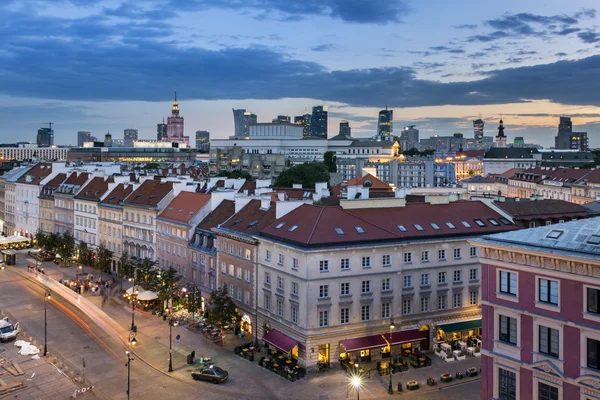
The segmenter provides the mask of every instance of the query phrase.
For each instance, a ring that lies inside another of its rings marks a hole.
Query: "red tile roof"
[[[256,187],[256,181],[249,181],[247,180],[242,186],[239,192],[242,193],[248,192],[246,193],[250,195],[255,193]]]
[[[96,201],[100,201],[101,198],[108,189],[109,188],[109,184],[114,182],[113,178],[98,177],[94,177],[88,184],[81,189],[75,197],[75,199],[83,200]]]
[[[89,173],[85,172],[72,172],[67,179],[64,183],[64,184],[77,185],[81,185],[85,183],[89,178]]]
[[[228,200],[223,200],[212,212],[208,214],[198,226],[197,228],[205,230],[209,230],[217,226],[225,221],[232,216],[235,212],[235,205],[234,201]]]
[[[168,220],[187,224],[205,205],[211,199],[210,195],[192,192],[180,192],[168,205],[159,216],[160,219]]]
[[[496,206],[497,206],[515,218],[526,217],[550,217],[554,216],[558,218],[560,216],[585,216],[587,213],[586,209],[580,205],[561,200],[549,199],[543,199],[545,200],[505,202],[494,202]]]
[[[119,206],[122,201],[133,191],[133,185],[131,184],[126,185],[121,183],[116,186],[104,199],[100,204],[103,205],[108,205]]]
[[[335,206],[326,207],[310,205],[303,205],[261,230],[261,235],[272,238],[305,246],[344,245],[350,243],[390,241],[430,237],[439,237],[463,235],[479,235],[518,229],[514,225],[483,203],[460,201],[447,204],[432,205],[427,203],[408,204],[404,207],[390,208],[343,209]],[[477,224],[477,218],[486,226],[481,227]],[[466,222],[470,227],[465,226],[462,221]],[[415,225],[420,225],[421,231]]]
[[[354,178],[347,182],[347,186],[365,186],[365,183],[371,190],[387,190],[392,191],[392,188],[390,186],[371,174],[366,174],[363,176],[358,176]],[[370,182],[370,186],[368,186],[368,182]]]
[[[44,189],[48,188],[50,189],[54,189],[58,187],[65,180],[67,176],[65,173],[59,173],[45,185],[44,184]]]
[[[590,171],[583,177],[576,182],[576,184],[583,185],[587,184],[588,183],[600,183],[600,168],[597,168]]]
[[[39,185],[42,180],[43,180],[52,173],[52,163],[38,163],[17,180],[18,183],[23,183],[35,185]]]
[[[144,206],[157,206],[163,198],[169,194],[173,187],[173,182],[165,182],[161,183],[160,181],[149,179],[145,181],[133,192],[125,199],[124,204]]]
[[[261,200],[252,200],[237,213],[220,226],[220,228],[248,234],[257,233],[270,224],[275,220],[275,203],[271,203],[268,210],[261,209]]]

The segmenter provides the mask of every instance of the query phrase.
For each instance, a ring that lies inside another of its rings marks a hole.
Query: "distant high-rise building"
[[[311,114],[305,114],[303,115],[294,117],[294,123],[303,127],[303,137],[307,137],[311,136]]]
[[[291,123],[291,121],[290,116],[280,115],[278,115],[277,118],[273,119],[272,122],[275,123],[287,123],[287,124]]]
[[[198,130],[197,132],[196,130],[196,149],[199,150],[209,150],[210,144],[210,133],[207,131],[202,130]]]
[[[163,122],[157,124],[157,140],[160,141],[166,141],[167,139],[167,125],[164,121],[164,117],[163,119]]]
[[[49,128],[39,128],[37,134],[37,143],[38,147],[48,147],[53,146],[54,142],[54,131]]]
[[[498,147],[503,148],[507,146],[507,139],[504,133],[503,119],[502,121],[502,118],[499,122],[498,133],[495,139],[494,147]]]
[[[323,106],[314,106],[312,110],[311,125],[311,136],[319,138],[327,139],[328,115],[327,107]]]
[[[111,136],[110,132],[107,132],[106,136],[105,134],[104,146],[107,147],[112,147],[113,143],[112,138],[112,134]]]
[[[351,128],[348,121],[344,120],[341,120],[339,124],[339,134],[344,135],[351,136]]]
[[[555,138],[555,149],[567,149],[583,151],[589,151],[589,148],[587,132],[572,132],[572,123],[570,117],[560,117],[557,136]]]
[[[237,138],[249,137],[249,126],[257,123],[257,116],[250,112],[248,112],[244,109],[232,109],[234,117],[234,136]]]
[[[415,129],[415,125],[410,125],[403,128],[400,134],[400,141],[399,143],[402,150],[409,150],[413,148],[419,148],[419,130]]]
[[[171,116],[167,117],[167,141],[189,145],[189,137],[184,136],[184,118],[179,115],[179,111],[177,97],[175,91],[174,99],[172,107],[172,112]]]
[[[515,137],[513,143],[513,145],[521,146],[525,144],[524,139],[524,137]]]
[[[389,110],[386,106],[386,109],[379,112],[378,121],[378,132],[377,130],[379,136],[393,136],[393,110]]]
[[[133,143],[138,140],[138,131],[137,129],[133,129],[129,128],[131,129],[125,129],[124,132],[123,146],[126,147],[133,147],[134,145]],[[166,129],[166,124],[165,127]]]
[[[479,119],[473,120],[474,134],[474,136],[476,143],[482,143],[484,134],[484,127],[485,123],[481,118],[477,118]]]
[[[83,147],[84,142],[91,142],[92,140],[91,133],[88,131],[78,131],[77,134],[77,146],[79,147]]]

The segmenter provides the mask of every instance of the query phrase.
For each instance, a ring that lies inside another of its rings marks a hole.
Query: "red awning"
[[[374,348],[379,347],[384,347],[388,345],[386,341],[381,334],[370,336],[352,339],[346,339],[341,342],[347,352],[356,351]]]
[[[414,329],[416,330],[398,331],[392,333],[392,339],[391,344],[394,345],[413,342],[417,342],[425,339],[423,335],[418,329]],[[383,336],[387,339],[389,339],[389,334]]]
[[[298,345],[297,341],[274,329],[272,329],[263,336],[262,340],[267,343],[273,346],[279,350],[285,353],[290,353],[292,349]]]

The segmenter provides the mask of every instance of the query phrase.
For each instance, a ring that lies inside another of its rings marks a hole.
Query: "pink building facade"
[[[472,241],[480,247],[482,286],[482,399],[533,400],[583,400],[600,399],[600,217],[525,230],[498,234]]]
[[[167,136],[166,140],[171,142],[189,145],[189,137],[184,135],[184,118],[179,115],[179,111],[177,99],[175,91],[175,96],[172,108],[172,115],[167,118]]]

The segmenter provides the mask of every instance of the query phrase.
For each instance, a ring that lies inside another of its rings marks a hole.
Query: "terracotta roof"
[[[471,177],[462,181],[465,183],[492,183],[495,181],[494,180],[482,177],[483,176],[477,175],[475,175]]]
[[[600,168],[590,170],[584,177],[582,177],[575,183],[580,185],[584,185],[588,183],[600,183]]]
[[[59,173],[45,185],[44,184],[44,189],[48,188],[50,189],[54,189],[58,187],[65,180],[67,176],[65,173]]]
[[[309,205],[303,205],[261,230],[261,235],[307,247],[316,246],[341,245],[360,243],[454,236],[472,236],[517,229],[516,225],[512,224],[482,202],[474,202],[460,201],[447,204],[432,205],[427,203],[408,204],[404,207],[386,208],[343,209],[335,206],[328,207]]]
[[[145,181],[133,192],[125,199],[124,203],[127,204],[143,206],[157,206],[160,201],[171,192],[173,186],[173,182],[166,182],[162,183],[159,181],[149,179]]]
[[[204,206],[211,199],[210,195],[192,192],[180,192],[168,205],[159,216],[160,219],[163,219],[187,224]]]
[[[105,179],[105,177],[94,177],[86,186],[81,189],[75,197],[75,199],[83,200],[96,201],[100,201],[101,198],[108,189],[110,183],[114,182],[114,179],[112,178]]]
[[[524,170],[525,169],[519,168],[513,168],[511,169],[510,169],[501,174],[500,174],[496,176],[501,176],[506,178],[510,178],[514,176],[515,174]]]
[[[234,201],[228,200],[223,200],[212,212],[208,214],[198,226],[197,229],[209,230],[217,226],[225,221],[232,216],[235,212],[235,205]]]
[[[273,188],[274,193],[285,193],[285,200],[312,200],[315,189],[293,188]],[[275,197],[278,201],[278,197],[276,194]]]
[[[246,190],[247,192],[247,194],[254,194],[256,189],[256,181],[249,181],[247,180],[241,187],[239,192],[241,193],[245,193]]]
[[[275,203],[270,203],[270,206],[268,210],[261,209],[261,200],[252,200],[237,213],[220,226],[221,229],[227,229],[238,232],[248,234],[257,233],[270,224],[275,220]]]
[[[38,163],[17,180],[18,183],[23,183],[35,185],[39,185],[41,181],[52,173],[52,163]]]
[[[550,181],[566,183],[573,183],[582,178],[586,175],[592,170],[588,169],[584,169],[564,168],[558,167],[551,175],[551,177],[545,179],[546,181]]]
[[[126,185],[121,183],[116,186],[104,199],[100,204],[103,205],[108,205],[119,206],[122,201],[133,191],[133,185],[131,184]]]
[[[85,183],[89,178],[89,174],[86,172],[76,173],[78,172],[74,172],[69,175],[69,176],[65,182],[63,182],[64,184],[77,185],[81,185]]]
[[[392,191],[392,188],[390,186],[371,174],[366,174],[363,176],[358,176],[354,178],[347,182],[347,186],[364,186],[370,182],[370,186],[367,186],[371,189],[378,190],[387,190]]]
[[[500,202],[494,202],[494,204],[515,218],[525,217],[546,216],[575,216],[579,215],[584,216],[587,212],[585,208],[580,205],[561,200],[549,199],[543,199],[545,200]]]

